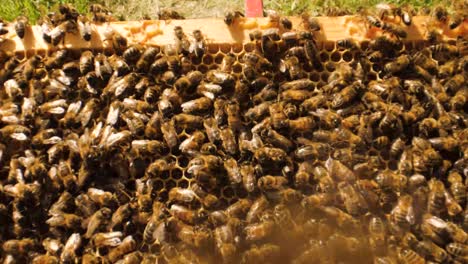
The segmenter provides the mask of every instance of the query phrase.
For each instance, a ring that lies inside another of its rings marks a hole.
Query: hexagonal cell
[[[215,55],[214,60],[215,63],[220,64],[222,63],[224,56],[223,54],[219,53]]]
[[[153,189],[156,190],[160,190],[164,188],[165,186],[164,182],[160,179],[155,179],[153,182]]]
[[[165,180],[166,180],[170,178],[170,171],[163,171],[159,176],[160,179]]]
[[[325,68],[328,72],[332,72],[335,71],[336,68],[334,63],[332,62],[327,62],[325,66]]]
[[[166,189],[164,189],[157,194],[157,198],[158,198],[162,201],[167,201],[168,199],[168,190]]]
[[[167,190],[170,190],[175,187],[177,186],[177,182],[175,180],[169,179],[170,180],[167,180],[164,182],[166,191]]]
[[[208,66],[203,64],[197,66],[197,70],[203,73],[206,73],[208,70]]]
[[[320,74],[316,72],[313,72],[309,74],[309,79],[315,82],[318,82],[320,79]]]
[[[397,170],[398,168],[398,161],[393,159],[391,159],[391,160],[387,162],[387,168],[391,170]]]
[[[177,159],[177,165],[181,168],[186,168],[189,162],[189,161],[188,157],[184,156],[179,156]]]
[[[202,61],[204,65],[208,65],[207,66],[212,64],[213,62],[213,56],[209,54],[204,54],[203,57]]]
[[[190,182],[186,179],[183,178],[181,179],[177,182],[177,186],[181,188],[188,188],[190,184]]]
[[[208,44],[207,52],[211,54],[216,54],[220,49],[219,45],[215,44],[210,44],[209,46]]]
[[[353,54],[349,51],[345,51],[342,55],[343,60],[347,62],[351,62],[353,59]]]
[[[239,199],[245,198],[250,194],[243,188],[237,188],[235,191],[235,197]]]
[[[341,59],[341,53],[339,51],[335,51],[331,53],[330,57],[331,61],[335,62],[339,62]]]
[[[335,42],[331,41],[327,41],[323,43],[323,49],[324,49],[329,52],[333,52],[331,51],[335,50]]]
[[[322,81],[326,83],[327,82],[329,77],[329,73],[325,72],[322,72],[320,75]]]
[[[319,56],[320,56],[321,61],[324,62],[329,60],[329,55],[328,53],[323,51],[324,52],[321,52]]]
[[[380,65],[378,64],[373,64],[372,66],[372,70],[375,72],[380,72],[382,69]]]
[[[244,51],[247,52],[251,52],[255,50],[256,49],[256,45],[253,43],[247,43],[245,44],[244,45]]]
[[[220,47],[220,49],[219,49],[221,53],[226,54],[231,51],[231,45],[227,44],[221,44]]]
[[[241,44],[237,44],[237,43],[231,46],[233,47],[231,49],[233,53],[239,53],[243,51],[243,45]]]
[[[372,80],[377,80],[377,74],[372,72],[368,73],[367,77],[369,81]]]
[[[236,62],[232,67],[232,71],[235,73],[241,73],[242,71],[242,66],[241,64]]]
[[[183,173],[182,170],[181,170],[177,168],[176,168],[172,170],[171,173],[171,178],[175,180],[178,180],[182,178],[183,177]]]

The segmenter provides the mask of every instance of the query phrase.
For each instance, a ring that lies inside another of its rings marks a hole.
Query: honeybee
[[[390,217],[391,221],[395,223],[398,227],[405,229],[414,224],[415,219],[414,210],[412,204],[413,198],[408,195],[404,195],[399,198],[397,203],[396,205],[391,212],[391,216]]]
[[[322,67],[322,63],[319,54],[318,49],[314,41],[312,40],[306,40],[308,39],[304,40],[304,46],[305,54],[307,58],[312,64],[316,69],[320,69]]]
[[[432,10],[432,15],[436,20],[444,23],[447,21],[448,17],[448,13],[446,9],[443,6],[439,5]]]
[[[174,125],[174,121],[171,119],[172,120],[161,123],[161,127],[160,128],[164,139],[169,148],[173,148],[177,146],[178,142],[178,139],[176,131]]]
[[[255,263],[258,261],[266,263],[271,262],[279,256],[280,252],[280,247],[276,245],[272,244],[265,244],[259,247],[255,246],[253,246],[248,250],[243,253],[241,263],[246,264],[251,263]]]
[[[170,214],[185,223],[192,225],[200,223],[205,220],[208,216],[205,210],[201,209],[197,211],[195,210],[191,210],[183,206],[179,205],[173,204],[169,209]]]
[[[384,70],[389,73],[392,74],[394,74],[400,72],[408,67],[410,63],[410,59],[408,55],[402,55],[397,58],[396,59],[395,61],[387,63],[384,66]]]
[[[267,176],[260,177],[257,182],[257,187],[258,185],[259,190],[266,192],[273,191],[277,191],[283,189],[288,182],[287,178],[281,176],[277,176],[265,175]]]
[[[16,18],[15,25],[14,24],[15,31],[18,37],[22,39],[25,37],[25,33],[26,31],[29,27],[29,20],[27,17],[23,16],[20,16]]]
[[[272,234],[275,226],[275,222],[271,219],[261,219],[260,223],[255,223],[247,225],[244,229],[245,235],[245,239],[248,241],[256,241],[264,239]]]
[[[320,24],[317,18],[311,17],[309,13],[305,12],[301,14],[302,22],[303,23],[305,28],[310,31],[318,31],[321,29]]]
[[[242,177],[241,172],[236,160],[235,159],[231,157],[232,158],[227,158],[224,162],[224,167],[227,173],[228,178],[231,184],[238,184],[242,182]]]
[[[118,207],[112,215],[109,225],[109,230],[113,230],[115,228],[114,227],[118,226],[124,222],[124,221],[130,217],[133,211],[133,209],[129,202],[124,204]]]
[[[398,247],[397,250],[398,256],[401,261],[408,263],[425,263],[425,262],[424,258],[419,255],[419,254],[412,250],[407,248],[404,249],[400,247]]]
[[[225,151],[229,154],[231,155],[235,155],[238,151],[238,147],[236,139],[234,132],[231,128],[227,127],[225,128],[220,130],[220,138],[222,142],[222,146]]]
[[[51,227],[64,227],[68,229],[72,229],[80,225],[83,220],[82,218],[74,214],[60,213],[56,213],[58,214],[54,214],[45,222]]]
[[[121,242],[122,232],[117,231],[117,232],[97,233],[93,236],[92,241],[94,245],[95,246],[99,248],[104,247],[115,247],[121,244]]]
[[[247,119],[251,121],[258,121],[263,119],[269,112],[269,108],[272,103],[271,101],[266,101],[254,106],[246,111],[244,115],[246,118]]]
[[[184,153],[186,153],[193,156],[194,155],[200,150],[202,144],[205,140],[205,136],[202,132],[198,131],[195,131],[192,135],[179,144],[179,149]]]
[[[70,235],[70,236],[67,240],[63,248],[62,252],[60,256],[60,261],[65,263],[74,262],[78,259],[77,258],[76,252],[81,246],[82,241],[81,237],[79,233],[74,233]]]
[[[225,211],[226,215],[227,215],[232,218],[237,218],[241,219],[245,217],[249,210],[252,204],[251,200],[247,199],[239,199],[238,201],[230,205]]]
[[[225,14],[224,18],[224,22],[229,26],[233,26],[239,18],[244,17],[244,15],[242,12],[238,11],[229,11]]]
[[[455,199],[457,203],[461,205],[465,204],[467,195],[465,186],[463,182],[462,177],[459,173],[455,171],[451,171],[449,174],[447,179],[450,184],[450,190]]]
[[[111,262],[115,262],[119,259],[124,255],[129,253],[135,250],[136,248],[136,242],[130,234],[129,236],[125,237],[120,244],[116,247],[110,250],[108,254],[107,253],[107,257]]]
[[[112,212],[109,208],[105,207],[104,207],[99,210],[95,212],[92,216],[90,216],[87,226],[87,230],[84,236],[84,237],[89,238],[91,238],[95,232],[97,232],[107,221],[111,216]]]
[[[26,254],[26,253],[34,250],[37,245],[37,241],[33,239],[29,238],[24,238],[22,239],[13,239],[5,241],[2,246],[3,251],[8,254],[12,254],[16,255],[17,254],[22,255]]]
[[[449,26],[449,28],[453,30],[454,29],[461,25],[464,20],[465,20],[467,16],[466,11],[465,12],[462,10],[456,10],[449,18],[448,22]]]

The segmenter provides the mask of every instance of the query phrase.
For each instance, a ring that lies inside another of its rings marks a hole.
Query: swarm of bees
[[[316,43],[313,33],[322,28],[314,18],[303,16],[306,31],[297,31],[283,18],[275,16],[282,31],[273,28],[253,33],[249,44],[239,51],[209,53],[201,31],[186,32],[180,27],[174,27],[174,44],[162,47],[127,44],[124,39],[117,41],[114,52],[58,50],[45,58],[38,55],[22,60],[0,50],[0,123],[0,259],[5,263],[371,263],[468,263],[468,211],[467,207],[468,145],[467,115],[468,79],[467,41],[462,38],[452,43],[430,43],[418,50],[412,49],[399,38],[383,35],[364,44],[347,38],[331,45]],[[78,23],[81,16],[70,6],[62,6],[58,21],[56,15],[48,16],[55,26]],[[405,10],[387,10],[383,16],[399,14],[405,22]],[[105,17],[109,11],[93,5],[90,11]]]

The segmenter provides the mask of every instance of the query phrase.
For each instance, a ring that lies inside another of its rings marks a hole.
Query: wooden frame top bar
[[[243,44],[249,42],[249,32],[258,29],[262,30],[277,26],[271,24],[269,18],[239,18],[230,28],[220,18],[176,20],[155,20],[115,22],[99,24],[92,24],[93,34],[90,42],[83,41],[78,34],[66,34],[64,43],[54,47],[43,40],[40,26],[35,25],[28,28],[24,40],[18,37],[14,31],[12,22],[7,27],[10,32],[1,37],[0,50],[26,54],[51,51],[62,48],[81,50],[86,49],[109,49],[110,42],[105,39],[105,32],[112,29],[126,37],[129,45],[137,43],[162,46],[174,43],[174,26],[181,26],[185,33],[191,40],[193,31],[197,29],[201,30],[208,44]],[[341,17],[317,17],[321,27],[321,31],[314,33],[317,41],[335,41],[346,38],[353,38],[357,40],[369,40],[382,33],[380,29],[370,29],[360,16],[343,16]],[[407,27],[403,25],[408,34],[406,41],[422,41],[427,31],[427,27],[430,17],[424,16],[415,16],[411,26]],[[447,25],[439,25],[438,29],[443,35],[446,40],[454,39],[458,36],[468,34],[468,21],[464,21],[461,25],[454,30],[450,30]],[[304,30],[302,19],[298,17],[289,17],[293,24],[293,30]]]

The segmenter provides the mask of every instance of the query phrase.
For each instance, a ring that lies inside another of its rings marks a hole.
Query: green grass
[[[170,8],[176,10],[188,18],[215,17],[222,17],[227,10],[243,10],[243,0],[3,0],[0,6],[0,18],[11,21],[17,16],[22,15],[29,17],[32,22],[35,22],[40,16],[56,9],[59,4],[64,3],[69,3],[73,5],[82,13],[87,11],[87,8],[90,3],[99,3],[108,7],[113,11],[115,16],[121,19],[134,20],[144,17],[157,18],[157,11],[163,8]],[[331,7],[339,7],[353,12],[360,6],[367,7],[371,7],[383,0],[366,0],[362,1],[356,0],[264,0],[264,5],[265,9],[272,9],[280,11],[283,15],[296,15],[306,11],[314,15],[318,15],[322,13],[324,8]],[[441,0],[392,0],[384,2],[393,3],[399,5],[408,4],[415,8],[426,7],[430,7],[442,3],[446,6],[450,6],[453,1]]]

